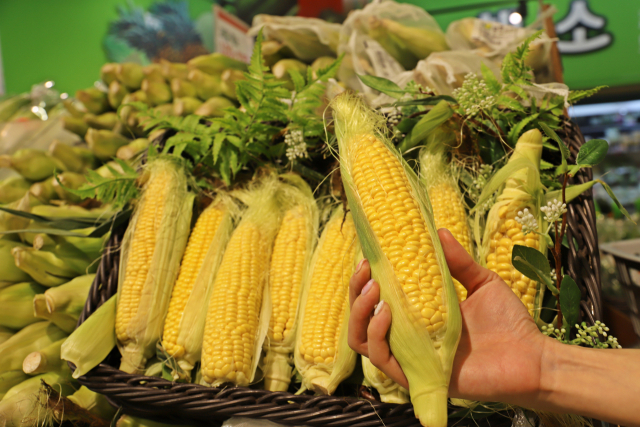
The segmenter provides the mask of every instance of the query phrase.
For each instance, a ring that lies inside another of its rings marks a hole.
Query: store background
[[[45,0],[0,0],[0,93],[15,94],[28,91],[34,83],[53,80],[58,91],[73,94],[76,90],[92,85],[96,79],[96,69],[109,60],[133,60],[145,62],[162,56],[175,61],[182,49],[188,57],[213,48],[213,2],[209,0],[179,0],[173,4],[184,9],[188,19],[157,20],[153,14],[141,13],[166,2],[154,0],[67,0],[60,2]],[[587,138],[605,138],[610,144],[609,155],[594,174],[610,184],[623,204],[637,218],[640,211],[640,100],[640,75],[640,3],[636,0],[546,0],[558,10],[553,17],[560,42],[565,81],[571,89],[584,89],[604,85],[609,86],[584,104],[573,108],[571,114]],[[508,23],[510,15],[515,11],[524,15],[524,26],[534,21],[538,12],[538,1],[443,0],[405,0],[430,11],[444,31],[453,20],[474,16]],[[318,16],[331,21],[341,21],[350,9],[363,7],[364,0],[227,0],[218,3],[250,25],[253,16],[258,13]],[[623,219],[600,187],[596,187],[595,198],[603,214],[599,220],[599,238],[603,242],[640,237],[640,230],[636,224]],[[603,283],[610,298],[620,301],[622,296],[612,259],[603,258]],[[133,51],[112,38],[114,33],[122,35],[130,31],[129,38],[147,40],[146,53]],[[177,42],[171,28],[184,28],[187,21],[197,36],[201,43]],[[118,19],[122,23],[138,21],[138,28],[120,28],[108,37],[109,30]],[[167,47],[161,45],[161,40],[174,45]]]

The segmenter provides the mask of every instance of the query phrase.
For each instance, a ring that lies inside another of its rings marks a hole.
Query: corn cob
[[[163,66],[158,63],[152,63],[143,67],[143,73],[146,79],[150,80],[159,81],[164,81],[166,80],[163,74]]]
[[[40,350],[61,339],[66,338],[66,334],[56,326],[48,322],[38,322],[25,327],[8,340],[0,345],[0,359],[2,362],[0,365],[0,372],[22,369],[22,364],[24,359],[29,353]]]
[[[229,69],[224,71],[221,75],[221,90],[223,95],[230,99],[237,100],[236,91],[236,82],[246,80],[246,78],[243,71],[233,69]]]
[[[16,329],[20,329],[25,327],[38,321],[33,315],[33,300],[35,295],[43,293],[46,288],[34,283],[26,283],[13,285],[5,288],[0,291],[0,326]]]
[[[291,356],[294,350],[301,289],[310,261],[318,230],[318,216],[317,207],[310,188],[300,177],[291,174],[282,176],[293,185],[283,185],[279,193],[280,203],[285,212],[282,224],[275,240],[269,272],[269,286],[271,297],[272,308],[267,339],[264,346],[266,354],[264,364],[265,389],[272,391],[287,391],[291,378],[293,361]]]
[[[539,229],[533,231],[542,231],[542,221],[539,214],[539,198],[542,187],[539,176],[539,169],[542,150],[542,135],[536,128],[525,133],[519,138],[514,151],[505,167],[494,176],[481,195],[478,204],[482,204],[485,197],[496,190],[495,186],[504,183],[504,188],[489,212],[481,247],[482,260],[486,263],[486,267],[495,272],[505,281],[524,304],[534,319],[538,318],[544,290],[544,286],[528,278],[513,267],[511,258],[514,244],[522,245],[537,249],[544,253],[546,245],[541,235],[523,233],[523,225],[516,220],[519,213],[526,210],[535,216]],[[502,176],[503,182],[499,181]]]
[[[385,403],[389,403],[402,404],[409,403],[410,400],[408,391],[389,378],[381,371],[373,365],[367,357],[362,356],[362,366],[363,372],[367,385],[375,388],[379,392],[381,401]]]
[[[160,337],[171,294],[171,287],[177,276],[180,260],[185,249],[191,217],[193,197],[187,190],[186,177],[182,169],[169,159],[158,159],[148,164],[147,168],[148,180],[123,240],[119,279],[116,330],[119,348],[123,357],[121,369],[127,372],[137,372],[143,369],[147,359],[155,353],[155,346]]]
[[[444,257],[433,220],[429,198],[415,174],[384,136],[384,118],[367,108],[361,99],[344,93],[333,100],[334,115],[340,153],[341,174],[364,254],[371,264],[373,277],[380,285],[381,299],[390,306],[393,318],[389,336],[391,350],[403,369],[409,381],[411,398],[415,412],[422,425],[433,427],[447,426],[447,394],[453,359],[461,331],[461,319],[457,297]]]
[[[340,382],[345,379],[353,372],[356,362],[356,354],[349,348],[347,340],[347,323],[349,314],[348,295],[349,280],[355,268],[356,256],[359,250],[359,245],[354,224],[350,212],[345,215],[341,206],[335,209],[323,231],[305,280],[304,293],[301,304],[303,308],[300,319],[294,356],[296,368],[301,375],[303,388],[312,390],[321,394],[333,394]]]
[[[446,150],[451,140],[450,135],[440,130],[436,130],[427,145],[420,153],[420,161],[421,177],[431,201],[436,228],[447,228],[456,239],[473,258],[471,235],[463,198],[456,180],[453,176],[446,158]],[[466,288],[456,280],[452,279],[460,302],[465,301],[467,294]]]
[[[200,359],[207,306],[203,301],[209,301],[212,287],[219,265],[233,227],[233,222],[238,214],[238,207],[228,195],[220,194],[209,207],[203,211],[197,221],[189,239],[177,280],[173,288],[170,304],[163,331],[162,346],[168,355],[174,358],[183,372],[174,372],[174,379],[186,378],[190,380],[190,373],[194,366]]]
[[[179,78],[175,78],[171,80],[170,85],[172,93],[175,98],[190,97],[194,97],[197,95],[195,86],[187,80],[177,79]]]
[[[253,382],[268,325],[269,305],[269,293],[265,291],[272,244],[280,224],[282,215],[276,197],[278,182],[274,177],[267,177],[254,189],[238,194],[249,207],[230,238],[215,280],[208,307],[205,325],[201,361],[201,369],[203,384],[217,385],[227,383],[245,386]]]
[[[61,348],[61,359],[71,362],[77,367],[73,374],[73,378],[77,378],[85,374],[103,361],[112,350],[116,344],[115,322],[116,314],[116,301],[117,297],[114,295],[102,305],[66,339]]]

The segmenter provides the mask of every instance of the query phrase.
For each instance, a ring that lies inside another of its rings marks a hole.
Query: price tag
[[[367,54],[375,72],[376,76],[386,78],[392,80],[405,70],[394,58],[390,56],[384,48],[378,43],[372,40],[367,40],[363,42]]]
[[[247,34],[250,27],[245,23],[219,6],[214,5],[214,33],[215,51],[237,60],[249,63],[252,54],[253,46],[253,38]]]
[[[518,42],[526,37],[526,29],[509,25],[493,22],[481,20],[476,20],[471,36],[472,40],[485,44],[495,50],[501,49]]]

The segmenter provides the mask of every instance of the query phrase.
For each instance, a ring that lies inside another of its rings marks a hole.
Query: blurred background
[[[2,0],[0,4],[0,95],[28,92],[34,83],[53,81],[58,92],[73,94],[76,90],[92,85],[96,79],[96,71],[106,62],[132,61],[146,64],[164,59],[182,63],[198,55],[223,49],[215,35],[224,34],[233,41],[233,31],[246,32],[256,14],[315,16],[331,22],[342,22],[351,10],[362,8],[367,2],[362,0],[222,0],[216,3],[209,0],[69,0],[54,2],[47,0]],[[610,202],[602,187],[596,185],[595,198],[599,214],[598,221],[600,243],[604,243],[640,237],[638,221],[640,209],[640,4],[637,0],[548,0],[557,37],[565,83],[572,89],[586,89],[598,86],[608,86],[568,112],[579,125],[586,139],[604,137],[610,144],[608,156],[594,171],[596,177],[608,183],[622,203],[633,216],[635,223],[623,219],[621,212]],[[525,26],[535,22],[540,6],[538,1],[438,0],[409,0],[405,2],[422,7],[432,15],[444,31],[452,21],[467,17],[475,17],[517,26]],[[608,303],[607,322],[626,321],[620,314],[626,307],[624,291],[616,275],[615,264],[610,256],[602,257],[602,280]],[[636,338],[631,336],[626,339],[627,344]]]

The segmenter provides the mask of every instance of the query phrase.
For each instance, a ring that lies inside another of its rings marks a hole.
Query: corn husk
[[[76,97],[84,106],[89,113],[97,114],[101,114],[109,109],[108,97],[106,93],[94,87],[91,87],[84,90],[80,90],[76,91]]]
[[[270,259],[274,240],[283,216],[278,197],[278,192],[280,185],[276,176],[269,175],[256,181],[247,188],[233,193],[235,197],[241,200],[247,207],[235,229],[234,234],[248,227],[258,229],[261,238],[259,244],[259,252],[265,254],[266,260]],[[264,271],[258,272],[257,289],[257,294],[262,296],[261,300],[257,300],[255,304],[260,304],[258,316],[258,326],[251,350],[252,354],[249,375],[237,375],[234,381],[226,377],[218,378],[207,378],[203,372],[202,384],[216,386],[231,382],[237,385],[246,386],[259,380],[257,373],[263,346],[267,333],[271,311],[270,291],[268,284],[268,262],[265,262]],[[211,324],[207,318],[204,331],[204,341],[213,336],[214,332],[207,326]],[[210,306],[216,297],[216,287],[218,283],[214,282],[210,303]],[[226,259],[224,255],[218,273],[225,267]],[[203,349],[202,364],[206,365],[205,353]],[[211,308],[207,307],[207,317],[212,314]],[[234,235],[232,234],[229,245],[233,243]],[[203,348],[207,344],[203,343]],[[228,249],[225,255],[229,253]]]
[[[21,177],[15,176],[4,179],[0,184],[0,203],[10,203],[20,199],[24,196],[29,189],[32,183]]]
[[[24,271],[32,277],[34,281],[44,286],[50,287],[62,285],[78,275],[87,274],[95,272],[97,265],[78,250],[68,250],[69,245],[65,245],[64,248],[65,253],[59,255],[51,251],[37,250],[32,248],[22,247],[14,247],[11,252],[14,258],[16,266]]]
[[[294,89],[293,81],[289,72],[296,71],[304,76],[306,73],[307,65],[302,62],[295,59],[282,59],[272,66],[272,72],[276,79],[284,83],[283,87],[284,87],[290,90]]]
[[[66,334],[56,326],[46,321],[42,321],[30,325],[17,332],[14,336],[0,345],[0,372],[22,369],[22,364],[25,358],[29,353],[40,350],[52,344],[57,341],[66,337]]]
[[[500,193],[489,212],[486,219],[486,226],[482,232],[481,221],[484,214],[480,209],[475,208],[474,229],[474,236],[477,244],[480,249],[480,263],[486,267],[486,259],[490,249],[491,237],[496,231],[493,227],[499,223],[499,212],[505,209],[515,209],[522,212],[525,208],[535,216],[538,223],[539,239],[538,250],[546,255],[547,246],[543,235],[547,225],[539,213],[544,198],[543,187],[540,181],[540,162],[542,151],[542,135],[536,128],[522,134],[517,142],[516,147],[505,166],[495,173],[483,190],[475,206],[483,206],[496,191]],[[544,295],[545,285],[538,282],[532,315],[536,322],[540,315],[540,309]]]
[[[4,155],[0,156],[0,167],[12,168],[26,179],[32,181],[41,181],[53,175],[54,171],[62,171],[66,170],[65,166],[59,161],[48,153],[42,150],[26,148],[18,150],[11,155]]]
[[[188,427],[187,425],[181,426],[173,424],[166,424],[162,423],[141,418],[133,417],[128,415],[124,415],[120,417],[114,427]]]
[[[49,153],[65,165],[67,171],[72,172],[80,173],[93,168],[97,165],[97,160],[91,151],[87,147],[71,146],[62,142],[59,140],[54,140],[49,147]]]
[[[117,151],[116,156],[122,160],[129,160],[139,154],[143,152],[149,147],[150,143],[149,139],[143,138],[139,138],[126,145],[121,147]]]
[[[197,69],[193,69],[188,74],[188,79],[195,87],[197,96],[202,100],[205,101],[215,96],[221,95],[221,81],[219,77],[207,74],[204,72]]]
[[[95,277],[95,274],[80,276],[75,278],[63,285],[53,288],[47,289],[44,293],[46,301],[47,311],[50,313],[63,313],[78,317],[84,308],[85,302],[88,296],[91,285]]]
[[[43,374],[49,372],[55,372],[68,371],[69,369],[68,365],[61,360],[60,355],[61,347],[67,337],[65,337],[40,350],[28,354],[23,361],[23,371],[27,374],[34,375]]]
[[[43,293],[46,289],[39,284],[26,282],[10,286],[5,288],[0,291],[0,326],[16,329],[20,329],[25,327],[38,321],[33,315],[32,303],[35,295]]]
[[[120,82],[130,90],[135,90],[139,89],[144,78],[143,68],[140,64],[134,63],[120,63],[115,68],[115,75],[119,82]]]
[[[173,102],[173,114],[176,116],[186,116],[194,113],[203,103],[201,100],[193,97],[186,97],[182,98],[175,98]]]
[[[2,280],[6,283],[16,283],[30,281],[33,279],[28,274],[16,266],[12,256],[11,255],[11,251],[16,247],[25,247],[23,244],[2,239],[0,242],[0,271],[2,276]],[[1,285],[0,289],[2,289]]]
[[[187,64],[179,63],[173,63],[167,60],[161,59],[160,64],[161,69],[163,77],[168,81],[175,78],[186,79],[189,71]]]
[[[72,172],[64,172],[55,176],[52,185],[59,199],[63,200],[69,203],[80,203],[83,199],[67,190],[68,189],[76,190],[86,183],[86,177],[84,174]]]
[[[33,316],[38,319],[46,320],[55,325],[66,333],[72,333],[77,325],[78,317],[73,317],[64,313],[50,313],[47,309],[45,294],[39,294],[34,297],[32,302],[33,310]]]
[[[264,363],[264,370],[265,389],[272,391],[287,391],[293,372],[293,359],[292,355],[295,347],[296,331],[300,309],[300,297],[303,283],[301,279],[300,283],[294,284],[298,289],[298,304],[294,312],[289,314],[293,317],[294,328],[287,338],[277,341],[273,339],[273,331],[269,331],[264,347],[266,353]],[[278,196],[281,201],[281,208],[286,212],[292,209],[299,209],[299,214],[305,218],[306,226],[305,238],[306,244],[301,278],[304,279],[307,273],[317,238],[319,215],[317,206],[311,190],[308,185],[298,175],[288,174],[282,176],[287,184],[282,185]],[[270,272],[270,281],[274,273]]]
[[[351,213],[345,214],[341,205],[334,209],[319,240],[306,275],[304,279],[303,292],[300,305],[299,324],[297,329],[294,359],[296,369],[302,378],[302,385],[301,392],[307,389],[312,390],[319,394],[331,395],[342,381],[349,377],[355,368],[357,355],[348,345],[348,322],[350,311],[348,300],[348,289],[344,291],[346,296],[344,315],[340,320],[341,324],[340,333],[336,347],[333,363],[308,363],[301,354],[300,347],[302,341],[303,323],[306,315],[306,307],[312,284],[313,272],[318,264],[328,234],[329,226],[333,221],[352,221]],[[353,261],[345,264],[344,268],[349,269],[351,273],[355,270],[357,259],[354,255]],[[356,254],[361,249],[357,238],[353,243]],[[348,288],[349,282],[342,284],[344,288]],[[344,264],[344,260],[339,259],[335,261]]]
[[[195,110],[194,114],[199,115],[206,117],[224,117],[224,108],[234,107],[233,103],[226,98],[218,96],[214,96],[206,101]]]
[[[172,98],[172,94],[169,85],[164,82],[153,81],[145,79],[142,82],[141,90],[146,94],[147,101],[149,105],[154,106],[171,102]]]
[[[179,264],[186,246],[189,230],[194,196],[187,189],[187,179],[183,170],[170,159],[161,158],[147,164],[148,183],[152,181],[159,174],[168,172],[172,176],[165,201],[164,212],[157,230],[156,243],[146,279],[142,285],[141,298],[137,310],[128,324],[126,333],[131,339],[126,342],[119,342],[118,346],[122,355],[121,369],[127,372],[134,372],[143,369],[147,359],[155,354],[155,345],[160,338],[171,295],[171,290],[178,274]],[[134,212],[123,239],[119,275],[119,284],[124,283],[132,244],[140,215],[148,194],[143,190],[138,207]],[[121,295],[122,286],[118,287],[118,299]]]
[[[175,98],[190,97],[195,97],[197,94],[195,86],[187,80],[178,79],[177,78],[172,79],[170,84],[172,93]]]
[[[88,131],[89,127],[82,118],[75,117],[71,116],[62,116],[61,118],[64,129],[77,135],[83,138],[87,131]]]
[[[361,99],[349,94],[344,94],[335,98],[332,103],[340,155],[340,167],[345,190],[354,219],[364,255],[371,265],[372,278],[380,284],[380,298],[389,304],[393,319],[389,333],[389,341],[392,352],[409,380],[411,399],[416,416],[424,426],[443,427],[447,426],[447,394],[454,356],[461,333],[462,322],[457,297],[433,219],[432,210],[427,192],[421,187],[417,176],[385,136],[383,118],[367,108]],[[427,330],[416,322],[411,313],[409,301],[400,284],[392,266],[383,251],[365,214],[351,174],[352,145],[361,135],[376,135],[403,166],[411,189],[412,196],[417,202],[431,238],[443,280],[443,301],[447,305],[448,321],[433,340]]]
[[[388,377],[381,371],[371,363],[367,357],[362,356],[362,367],[365,380],[365,384],[374,388],[379,392],[381,401],[385,403],[402,404],[409,403],[410,399],[408,391]]]
[[[16,370],[12,371],[8,371],[0,373],[0,400],[2,400],[7,392],[8,391],[15,386],[25,381],[30,378],[30,377],[21,370]]]
[[[115,415],[117,411],[108,401],[106,397],[89,389],[82,385],[77,391],[68,397],[69,400],[80,407],[105,420],[111,420]]]
[[[131,141],[130,140],[110,130],[98,130],[90,128],[86,133],[85,138],[91,150],[98,159],[105,161],[109,160],[116,155],[118,148],[127,144]]]
[[[115,325],[116,307],[116,295],[114,295],[102,305],[83,323],[71,334],[63,344],[61,348],[61,359],[72,363],[77,367],[73,374],[73,378],[77,378],[85,374],[103,361],[116,345]]]
[[[191,59],[187,63],[187,67],[190,69],[196,69],[208,74],[219,76],[224,71],[228,69],[234,69],[243,71],[247,71],[247,64],[219,53],[213,53],[205,55],[201,55]]]
[[[237,100],[236,91],[236,83],[239,81],[246,80],[246,78],[243,71],[233,69],[229,69],[224,71],[221,75],[221,90],[223,95],[230,99]]]
[[[210,300],[214,281],[230,236],[240,213],[240,207],[227,195],[221,192],[207,209],[219,209],[224,212],[221,222],[208,248],[202,248],[207,252],[195,279],[192,290],[185,303],[182,316],[179,323],[179,329],[176,344],[182,347],[183,353],[172,355],[180,369],[173,372],[174,379],[190,380],[192,371],[196,363],[200,361],[202,349],[202,342],[208,305],[202,302]]]
[[[4,327],[0,326],[0,344],[4,343],[6,341],[12,337],[15,333],[15,331],[9,328]]]

